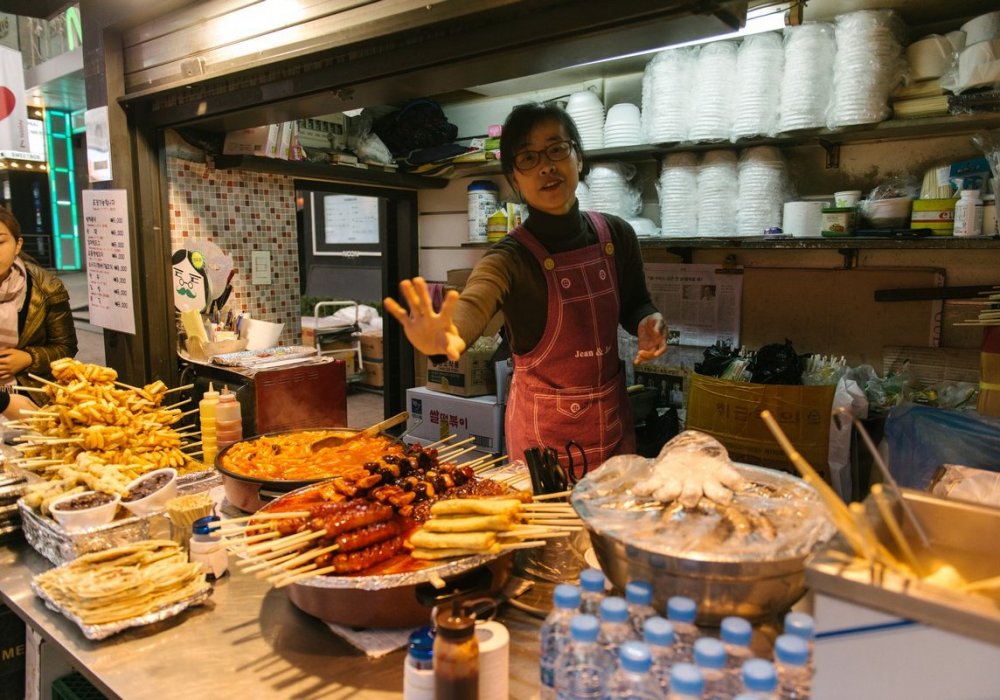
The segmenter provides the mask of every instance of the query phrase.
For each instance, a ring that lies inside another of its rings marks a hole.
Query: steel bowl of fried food
[[[746,479],[746,487],[734,493],[731,503],[720,504],[702,497],[694,508],[685,508],[678,502],[665,503],[633,493],[634,486],[651,476],[655,460],[633,455],[615,456],[580,481],[572,494],[572,504],[585,523],[602,570],[621,591],[629,580],[647,580],[654,586],[654,606],[663,611],[670,596],[681,595],[692,598],[698,606],[698,623],[717,624],[726,616],[737,615],[756,622],[773,619],[784,613],[805,592],[805,560],[815,547],[833,535],[833,527],[816,492],[802,480],[785,472],[737,463],[730,463]],[[726,455],[725,448],[710,436],[699,434],[714,457]]]

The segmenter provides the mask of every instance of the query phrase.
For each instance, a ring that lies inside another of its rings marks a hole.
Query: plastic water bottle
[[[651,673],[657,681],[664,695],[669,691],[670,671],[674,661],[674,632],[671,623],[663,617],[655,616],[646,619],[643,629],[643,638],[650,650],[652,660]]]
[[[778,700],[777,688],[778,684],[776,670],[773,664],[765,659],[751,658],[744,663],[741,670],[741,675],[743,691],[738,697],[756,700]]]
[[[723,643],[713,637],[701,637],[695,641],[693,648],[694,659],[703,676],[705,686],[703,693],[705,698],[711,700],[729,698],[732,694],[730,690],[726,673],[726,652]]]
[[[752,636],[752,625],[743,618],[735,616],[729,616],[722,619],[720,636],[726,651],[726,678],[727,692],[731,695],[736,695],[742,687],[741,671],[743,664],[753,656],[750,647]]]
[[[784,619],[784,633],[803,638],[807,643],[809,654],[809,661],[808,665],[811,677],[814,669],[815,621],[813,617],[807,613],[797,612],[788,612]]]
[[[610,680],[608,690],[605,696],[608,700],[659,700],[664,697],[660,686],[651,673],[652,658],[648,646],[636,640],[628,640],[618,649],[619,667]]]
[[[599,644],[609,652],[613,657],[617,656],[619,646],[625,642],[635,637],[629,618],[626,600],[616,596],[609,596],[602,600],[600,606],[600,616],[601,626],[598,638]]]
[[[811,673],[808,666],[809,655],[807,642],[802,638],[787,634],[783,634],[778,637],[775,643],[775,662],[780,696],[787,700],[798,700],[810,697],[811,689]]]
[[[578,614],[572,618],[570,625],[570,641],[557,661],[556,682],[556,696],[558,700],[581,700],[602,698],[607,690],[608,676],[615,660],[596,642],[600,626],[599,620],[595,616],[587,614]]]
[[[670,690],[666,700],[703,700],[704,682],[700,669],[693,664],[682,662],[674,665],[671,670],[670,677]]]
[[[581,597],[580,589],[576,586],[563,583],[554,589],[554,608],[543,623],[540,632],[540,700],[552,700],[555,696],[555,675],[557,659],[567,644],[570,636],[570,623],[579,606]]]
[[[693,660],[692,650],[694,642],[699,637],[699,630],[695,624],[696,610],[696,604],[691,598],[680,596],[672,596],[667,602],[667,618],[673,624],[675,639],[675,661],[689,662]]]
[[[652,606],[653,590],[651,583],[638,580],[629,582],[625,589],[625,597],[628,607],[630,620],[636,636],[641,637],[643,633],[643,626],[646,619],[657,614]]]
[[[584,614],[598,615],[601,601],[605,595],[606,578],[601,570],[593,568],[587,568],[582,571],[579,578],[579,583],[582,593],[580,612]]]

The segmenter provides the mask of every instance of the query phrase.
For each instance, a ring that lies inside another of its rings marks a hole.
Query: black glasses
[[[570,140],[563,140],[551,144],[544,149],[540,150],[524,150],[519,152],[514,155],[514,165],[520,172],[527,172],[537,167],[541,160],[543,152],[550,162],[557,162],[567,159],[574,149],[575,143]]]

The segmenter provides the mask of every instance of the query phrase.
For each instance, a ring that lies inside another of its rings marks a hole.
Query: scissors
[[[559,476],[564,488],[570,484],[575,484],[589,472],[589,465],[585,451],[577,441],[569,440],[564,447],[567,458],[567,463],[565,467],[560,464],[560,457],[556,448],[546,447],[543,452],[545,463],[560,472]],[[574,446],[579,453],[580,465],[575,464],[572,450]]]

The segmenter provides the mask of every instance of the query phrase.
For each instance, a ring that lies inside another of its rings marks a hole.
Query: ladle
[[[404,411],[369,427],[359,432],[347,435],[332,435],[319,439],[311,445],[311,451],[317,452],[324,448],[340,446],[353,440],[363,437],[372,437],[387,429],[395,426],[406,421],[409,415],[408,412]]]

